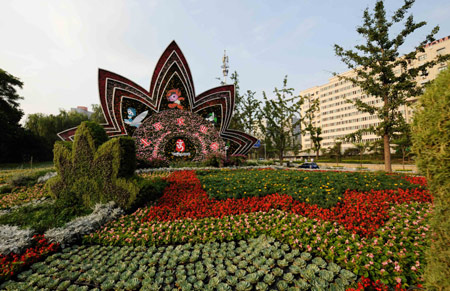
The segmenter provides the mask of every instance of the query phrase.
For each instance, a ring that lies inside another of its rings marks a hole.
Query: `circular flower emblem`
[[[146,160],[153,158],[162,157],[172,161],[185,160],[192,160],[196,161],[203,160],[205,156],[212,152],[217,152],[225,154],[225,144],[216,128],[209,122],[201,116],[189,111],[174,109],[176,110],[167,110],[153,115],[142,123],[142,125],[134,132],[133,136],[135,140],[137,152],[137,159]]]

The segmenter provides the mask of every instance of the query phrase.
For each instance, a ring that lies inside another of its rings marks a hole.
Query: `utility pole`
[[[226,50],[224,50],[224,55],[222,60],[223,64],[221,67],[222,69],[224,78],[223,83],[226,84],[226,79],[228,74],[229,64],[228,65],[229,61],[228,56],[226,54]]]

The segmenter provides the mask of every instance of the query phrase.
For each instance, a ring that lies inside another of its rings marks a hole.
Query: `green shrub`
[[[241,166],[245,164],[247,159],[248,158],[244,155],[231,155],[226,161],[226,166]]]
[[[144,179],[139,177],[137,180],[140,189],[138,194],[131,208],[134,209],[149,202],[154,201],[162,196],[164,190],[168,184],[168,182],[160,177],[156,177],[151,179]]]
[[[204,162],[203,162],[205,166],[210,167],[223,167],[225,163],[226,159],[225,155],[218,153],[209,153],[205,158]]]
[[[14,187],[10,185],[6,184],[7,185],[0,186],[0,194],[2,194],[11,193]]]
[[[434,214],[431,220],[432,238],[432,243],[427,254],[427,264],[424,276],[429,289],[450,290],[450,197],[449,193],[450,185],[450,115],[449,110],[450,106],[450,70],[448,69],[440,73],[440,74],[426,90],[425,94],[420,97],[412,128],[413,152],[417,155],[416,162],[419,169],[427,178],[429,188],[434,197]]]
[[[97,148],[104,143],[109,139],[103,127],[97,123],[92,121],[85,121],[84,123],[88,128],[91,135],[94,141],[95,147]]]
[[[167,167],[169,166],[169,162],[165,158],[161,157],[153,157],[147,160],[139,160],[138,163],[138,167],[141,168],[162,168]]]
[[[275,165],[275,161],[271,160],[261,160],[263,161],[258,161],[258,164],[265,166]]]
[[[258,163],[258,161],[254,160],[247,160],[246,162],[246,166],[256,166],[260,165]]]
[[[52,196],[57,199],[67,201],[78,200],[86,207],[91,207],[97,203],[105,203],[112,200],[124,209],[129,209],[134,202],[139,191],[139,187],[135,181],[129,179],[134,173],[136,163],[135,158],[134,143],[131,138],[127,137],[114,138],[104,143],[97,149],[96,144],[92,135],[92,130],[87,122],[83,122],[77,129],[71,151],[64,143],[56,143],[54,149],[54,162],[58,175],[48,181],[46,185]],[[96,131],[97,136],[103,136]]]

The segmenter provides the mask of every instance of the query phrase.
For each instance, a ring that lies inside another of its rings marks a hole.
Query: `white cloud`
[[[20,94],[26,98],[20,103],[26,114],[38,112],[57,113],[59,108],[69,109],[78,105],[89,105],[98,102],[97,71],[99,67],[116,72],[134,81],[144,75],[148,80],[157,59],[150,59],[143,48],[138,48],[131,43],[134,37],[140,37],[130,30],[136,10],[133,3],[128,1],[64,1],[16,1],[4,4],[0,10],[0,27],[11,27],[3,30],[2,38],[9,40],[0,46],[0,62],[3,69],[20,78],[24,83],[24,88]],[[150,41],[157,36],[150,28],[144,36]],[[150,84],[146,79],[145,88]],[[148,7],[155,7],[156,3]]]

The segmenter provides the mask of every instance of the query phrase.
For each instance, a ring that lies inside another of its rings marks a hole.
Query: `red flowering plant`
[[[59,249],[59,244],[51,243],[42,235],[34,235],[33,238],[33,246],[25,250],[23,253],[19,254],[12,253],[5,255],[0,255],[0,282],[5,281],[9,279],[15,275],[20,271],[26,267],[40,260]]]

